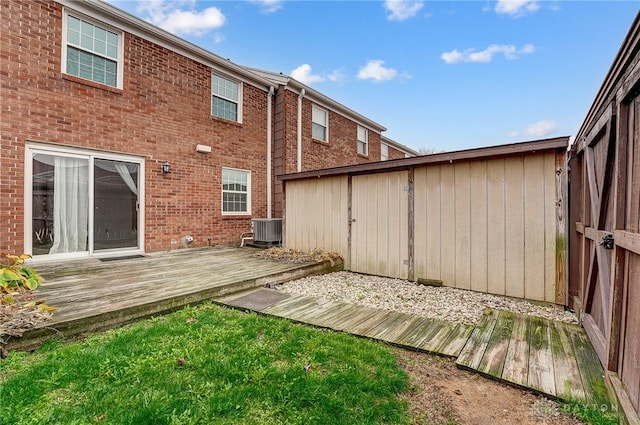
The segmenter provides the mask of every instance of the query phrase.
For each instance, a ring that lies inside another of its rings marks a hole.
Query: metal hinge
[[[403,191],[408,192],[411,190],[411,186],[409,185],[404,185],[403,187]]]

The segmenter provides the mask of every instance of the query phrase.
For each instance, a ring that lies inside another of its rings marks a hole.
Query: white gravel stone
[[[575,314],[554,305],[539,305],[528,301],[477,292],[446,287],[427,286],[403,280],[341,271],[328,274],[311,276],[279,285],[278,289],[283,292],[324,298],[336,301],[393,311],[457,323],[475,325],[479,322],[485,308],[492,308],[506,310],[516,313],[539,316],[548,319],[578,324]]]

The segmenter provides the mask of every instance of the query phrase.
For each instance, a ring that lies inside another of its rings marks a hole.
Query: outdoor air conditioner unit
[[[273,218],[271,219],[252,219],[252,227],[254,235],[253,245],[264,246],[274,246],[281,245],[282,241],[282,218]]]

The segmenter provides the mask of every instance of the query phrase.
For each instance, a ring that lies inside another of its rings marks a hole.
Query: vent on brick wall
[[[280,245],[282,241],[282,218],[275,218],[273,219],[252,219],[252,226],[254,234],[254,245],[269,246],[273,246]]]

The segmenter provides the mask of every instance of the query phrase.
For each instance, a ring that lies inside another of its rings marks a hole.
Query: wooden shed
[[[630,423],[640,423],[638,413],[640,409],[640,292],[640,14],[638,14],[611,67],[578,133],[570,154],[570,302],[580,313],[583,325],[607,372],[607,382]]]
[[[569,137],[562,137],[514,144],[437,154],[377,163],[306,172],[280,176],[285,183],[284,240],[286,246],[298,250],[320,249],[340,253],[345,259],[345,268],[356,272],[421,281],[470,290],[566,305],[566,153]]]

